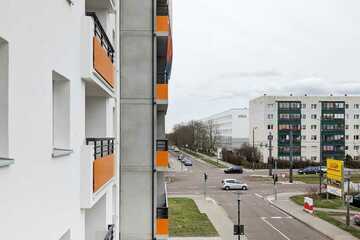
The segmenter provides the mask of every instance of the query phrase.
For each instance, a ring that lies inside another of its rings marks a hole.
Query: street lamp
[[[255,167],[255,154],[256,156],[255,151],[255,143],[254,139],[255,129],[257,129],[257,127],[253,127],[252,130],[252,139],[253,155],[253,159],[252,168],[254,171]]]

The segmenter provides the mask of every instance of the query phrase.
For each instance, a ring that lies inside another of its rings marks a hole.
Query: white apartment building
[[[273,135],[272,148],[273,157],[277,159],[289,160],[290,152],[290,136],[292,131],[293,149],[293,160],[308,160],[318,162],[320,161],[320,149],[322,149],[321,155],[324,160],[328,158],[344,159],[346,155],[350,155],[354,160],[360,160],[360,96],[268,96],[264,95],[250,101],[249,118],[250,123],[249,132],[250,139],[254,138],[255,145],[260,149],[264,162],[268,162],[268,134]]]
[[[118,37],[119,2],[111,0],[51,0],[23,1],[1,0],[0,5],[0,186],[1,190],[0,203],[0,239],[89,240],[119,239],[119,102],[119,60]]]
[[[234,108],[223,112],[212,115],[202,120],[202,121],[207,122],[212,122],[215,129],[216,133],[219,137],[219,148],[225,148],[229,149],[238,148],[244,143],[246,143],[249,141],[248,136],[249,123],[248,114],[248,108]]]

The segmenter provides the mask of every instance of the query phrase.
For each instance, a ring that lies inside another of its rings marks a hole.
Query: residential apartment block
[[[168,232],[167,194],[163,179],[168,166],[167,141],[165,137],[165,118],[168,96],[168,81],[170,77],[172,54],[171,25],[171,7],[167,1],[99,0],[15,1],[5,0],[0,2],[0,185],[2,192],[0,199],[0,239],[93,240],[127,239],[167,239]]]
[[[355,160],[360,160],[360,155],[359,151],[360,145],[360,106],[360,97],[356,96],[268,96],[264,95],[250,101],[250,122],[249,135],[251,140],[254,134],[255,145],[260,149],[262,154],[264,163],[268,161],[268,135],[273,134],[273,157],[282,160],[289,160],[290,154],[290,143],[292,139],[293,160],[308,160],[316,162],[320,162],[320,155],[324,160],[329,158],[340,159],[344,159],[347,154]]]
[[[211,122],[213,125],[217,136],[219,136],[219,148],[225,148],[229,149],[238,148],[244,143],[246,143],[249,141],[248,136],[248,125],[249,127],[248,112],[249,110],[246,108],[234,108],[223,112],[212,115],[202,120],[202,121],[207,122]]]
[[[168,104],[168,82],[170,78],[172,58],[171,3],[167,0],[145,1],[121,0],[120,29],[120,43],[121,47],[120,60],[121,64],[120,99],[121,123],[121,145],[120,149],[121,155],[121,172],[120,217],[121,239],[131,240],[152,239],[167,239],[169,229],[167,194],[164,175],[168,168],[169,163],[168,144],[165,133],[165,116]]]

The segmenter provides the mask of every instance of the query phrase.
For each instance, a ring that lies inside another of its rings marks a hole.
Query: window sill
[[[10,164],[14,164],[14,159],[8,158],[4,158],[0,157],[0,167],[6,167],[12,165]]]
[[[55,146],[52,150],[52,158],[58,158],[70,155],[73,153],[73,150],[71,149],[55,148]]]

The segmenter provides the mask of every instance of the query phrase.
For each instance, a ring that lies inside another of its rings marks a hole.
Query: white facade
[[[243,143],[247,143],[249,141],[248,136],[248,129],[249,125],[248,114],[248,108],[234,108],[211,116],[201,120],[205,122],[208,121],[212,121],[216,132],[220,139],[219,147],[224,148],[232,149],[233,148],[239,148]]]
[[[94,156],[94,147],[87,143],[86,138],[115,138],[114,153],[114,170],[118,168],[118,86],[118,74],[114,74],[115,86],[111,87],[93,67],[93,53],[94,19],[84,14],[88,11],[96,12],[112,45],[115,49],[115,56],[118,52],[118,5],[111,0],[101,1],[89,0],[69,1],[65,0],[55,1],[40,0],[36,1],[19,1],[3,0],[0,4],[0,184],[1,191],[0,204],[0,239],[99,240],[104,240],[109,225],[115,224],[114,238],[118,240],[119,184],[117,170],[113,172],[112,177],[95,189],[97,174],[94,164],[99,159]],[[115,57],[113,65],[118,70],[118,62]]]
[[[360,110],[359,106],[360,102],[360,97],[356,96],[261,96],[250,101],[249,118],[250,125],[249,130],[250,139],[252,140],[254,131],[254,138],[255,146],[260,149],[264,162],[268,162],[268,136],[271,132],[273,136],[272,146],[273,144],[273,157],[280,159],[279,154],[278,138],[279,124],[278,107],[279,102],[287,101],[292,102],[296,101],[300,103],[301,125],[301,160],[320,161],[320,132],[322,115],[322,104],[325,102],[343,102],[344,114],[338,115],[344,118],[344,134],[340,138],[345,140],[345,156],[349,155],[355,160],[360,160],[360,156],[359,147],[360,143],[359,138],[360,132],[359,128],[360,120],[359,121]]]

